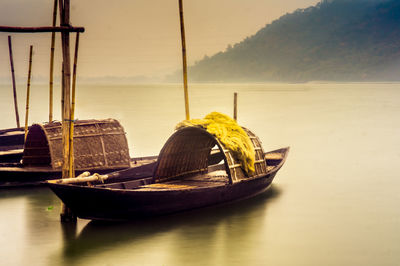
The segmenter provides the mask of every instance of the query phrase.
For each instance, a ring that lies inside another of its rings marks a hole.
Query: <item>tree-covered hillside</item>
[[[228,46],[226,51],[205,58],[189,68],[190,80],[214,82],[225,81],[235,82],[258,81],[290,81],[294,82],[316,80],[365,80],[400,79],[400,71],[396,73],[396,66],[400,58],[400,0],[324,0],[315,6],[300,10],[285,15],[263,28],[254,35],[232,46]]]

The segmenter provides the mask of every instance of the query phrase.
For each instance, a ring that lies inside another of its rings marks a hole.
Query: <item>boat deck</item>
[[[137,191],[152,191],[175,190],[184,190],[194,188],[210,187],[223,186],[229,183],[227,175],[225,171],[218,170],[203,174],[189,177],[181,179],[175,179],[168,181],[160,183],[153,183],[153,178],[151,177],[141,179],[137,180],[132,180],[123,182],[119,182],[104,184],[98,184],[94,186],[96,187],[106,188],[113,189],[129,189]]]
[[[210,173],[189,177],[181,179],[176,179],[169,181],[161,183],[157,183],[142,185],[135,189],[137,191],[151,191],[158,190],[156,191],[165,190],[182,190],[193,189],[197,188],[210,187],[223,186],[229,184],[228,177],[225,171],[215,171]]]

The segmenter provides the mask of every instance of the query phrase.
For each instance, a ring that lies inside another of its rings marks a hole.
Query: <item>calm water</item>
[[[271,189],[261,196],[231,205],[200,210],[141,222],[102,224],[79,220],[75,227],[61,225],[59,221],[59,201],[47,188],[0,190],[0,265],[399,265],[400,259],[400,175],[400,84],[377,84],[268,84],[246,85],[231,84],[217,85],[190,85],[191,117],[202,117],[213,110],[232,114],[233,91],[239,93],[239,123],[249,128],[262,139],[265,151],[291,145],[291,151],[288,160],[277,176]],[[157,154],[177,123],[184,117],[183,97],[180,85],[146,85],[108,86],[80,85],[77,97],[77,118],[118,118],[125,128],[132,156],[152,155]],[[45,86],[32,85],[31,122],[41,122],[47,119],[47,95]],[[13,107],[10,102],[11,88],[0,85],[1,128],[14,127]],[[20,113],[24,108],[24,94],[20,93]]]

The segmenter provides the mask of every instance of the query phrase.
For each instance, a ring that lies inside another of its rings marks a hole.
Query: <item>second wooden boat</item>
[[[23,128],[12,128],[0,130],[0,163],[11,163],[18,162],[22,159],[24,142],[24,137],[25,133]]]
[[[153,156],[136,158],[130,158],[128,145],[124,129],[120,123],[114,119],[105,119],[103,120],[80,120],[75,122],[74,141],[74,147],[75,169],[77,175],[85,171],[94,171],[105,174],[113,171],[135,167],[155,161],[157,157]],[[30,127],[22,154],[13,161],[9,157],[7,161],[0,161],[0,188],[7,187],[35,185],[39,185],[43,181],[50,179],[58,178],[61,172],[63,156],[62,155],[61,122],[54,122],[47,124],[35,124]]]

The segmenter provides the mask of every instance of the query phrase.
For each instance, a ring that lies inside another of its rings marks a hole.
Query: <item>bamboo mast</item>
[[[69,175],[69,142],[71,105],[71,95],[70,91],[71,87],[71,77],[70,54],[70,36],[69,32],[63,32],[61,36],[62,36],[63,67],[64,72],[63,77],[64,77],[63,84],[63,97],[64,101],[63,106],[62,136],[64,149],[63,152],[63,158],[62,177],[66,179]],[[61,6],[62,7],[61,26],[68,26],[70,23],[70,0],[60,0]]]
[[[183,7],[183,5],[182,0],[179,0],[179,4],[180,24],[181,33],[182,51],[183,72],[184,93],[185,104],[185,108],[186,120],[190,120],[189,107],[188,86],[187,81],[187,70],[186,49],[185,30],[184,26]]]
[[[237,97],[238,95],[236,91],[234,94],[234,113],[233,111],[234,120],[237,121]]]
[[[72,89],[71,111],[70,118],[70,128],[69,141],[70,149],[69,162],[70,174],[69,178],[75,177],[74,160],[74,148],[73,144],[74,124],[75,102],[75,94],[76,82],[77,62],[78,58],[79,38],[79,31],[76,35],[75,46],[75,50],[73,68]]]
[[[27,84],[26,107],[25,120],[25,141],[27,136],[28,130],[28,126],[29,108],[30,90],[31,75],[32,63],[33,50],[33,46],[31,44],[30,48],[29,63],[28,75]]]
[[[70,136],[71,112],[71,97],[70,90],[71,86],[71,82],[70,49],[70,36],[69,32],[62,32],[61,36],[62,38],[63,67],[63,95],[64,103],[63,101],[62,124],[62,132],[63,154],[62,178],[67,178],[73,175],[72,170],[70,167],[70,141],[74,136]],[[70,0],[60,0],[60,10],[62,11],[60,16],[61,26],[66,27],[70,26]],[[62,203],[62,209],[60,215],[61,221],[68,222],[72,222],[76,221],[76,218],[70,210]]]
[[[17,127],[20,128],[20,124],[19,117],[17,101],[16,87],[15,76],[13,60],[12,46],[11,37],[12,36],[8,36],[9,55],[10,57],[11,72],[12,76],[13,88],[14,104],[15,110],[16,119]]]
[[[55,40],[55,32],[52,32],[51,41],[50,63],[49,92],[49,123],[53,121],[53,82],[54,62]],[[58,0],[54,0],[53,14],[53,18],[52,25],[54,28],[56,26],[57,14],[57,8]]]

